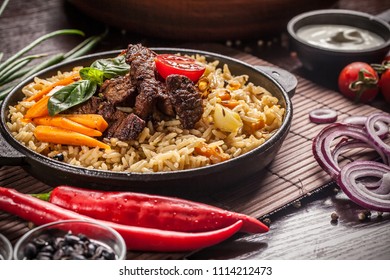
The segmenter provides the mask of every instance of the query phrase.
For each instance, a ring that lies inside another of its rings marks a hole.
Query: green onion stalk
[[[0,88],[0,103],[12,90],[13,86],[9,84],[18,79],[25,79],[46,68],[61,62],[70,60],[84,55],[91,51],[108,33],[108,28],[102,34],[89,37],[68,52],[66,53],[60,53],[52,55],[42,62],[36,65],[31,66],[27,66],[30,61],[47,56],[47,54],[41,54],[25,56],[23,55],[38,45],[50,38],[61,35],[76,35],[85,36],[83,31],[75,29],[62,29],[47,34],[38,38],[9,58],[0,64]],[[2,56],[2,53],[0,53],[0,60]]]

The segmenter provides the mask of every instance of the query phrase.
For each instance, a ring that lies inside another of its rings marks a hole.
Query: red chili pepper
[[[203,232],[223,228],[231,225],[239,220],[243,220],[243,225],[241,231],[252,233],[263,233],[269,231],[268,227],[261,222],[254,218],[246,215],[226,210],[212,206],[183,199],[129,192],[106,192],[89,190],[67,186],[57,186],[50,194],[48,201],[59,206],[93,218],[134,226],[138,226],[185,232]]]
[[[163,252],[174,252],[195,250],[214,245],[223,241],[230,237],[240,230],[243,222],[239,221],[229,226],[218,230],[198,233],[188,233],[173,231],[123,225],[111,222],[91,218],[60,207],[53,204],[8,188],[0,187],[0,210],[2,210],[18,216],[23,219],[28,220],[37,225],[40,225],[55,221],[71,219],[92,220],[106,225],[118,231],[125,240],[128,250],[156,251]]]

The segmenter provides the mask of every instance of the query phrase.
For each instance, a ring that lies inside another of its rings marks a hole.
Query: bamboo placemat
[[[210,196],[197,198],[197,200],[235,211],[244,213],[259,218],[271,213],[296,200],[322,187],[330,182],[329,176],[319,167],[313,156],[311,147],[312,139],[324,126],[309,122],[308,113],[315,108],[329,107],[337,110],[339,119],[355,114],[366,115],[379,110],[367,105],[356,104],[346,99],[338,93],[324,88],[298,76],[298,86],[295,94],[292,99],[294,111],[292,125],[289,134],[284,142],[282,147],[275,159],[264,171],[232,187],[216,192]],[[38,181],[25,172],[21,167],[2,166],[0,170],[0,185],[15,188],[22,192],[29,193],[37,193],[49,191],[50,187]],[[6,213],[0,212],[0,232],[7,236],[13,243],[23,234],[29,230],[26,222]],[[128,258],[139,259],[171,259],[182,258],[184,254],[167,254],[129,253]],[[232,56],[253,65],[270,65],[272,64],[246,53],[232,54]]]
[[[231,190],[217,193],[213,196],[214,200],[227,208],[257,217],[261,217],[273,212],[326,185],[331,182],[329,175],[321,169],[312,154],[312,140],[326,124],[313,124],[309,119],[309,112],[316,108],[332,108],[338,112],[338,121],[350,115],[367,115],[380,110],[368,105],[357,104],[345,98],[339,93],[325,88],[298,76],[298,86],[292,99],[293,107],[293,118],[290,132],[277,155],[273,161],[262,174],[258,174]],[[234,57],[253,65],[267,65],[272,66],[272,64],[246,53],[240,53]],[[373,154],[363,155],[369,158]]]

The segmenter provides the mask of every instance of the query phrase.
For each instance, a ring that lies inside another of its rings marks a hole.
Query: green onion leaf
[[[16,60],[10,64],[1,71],[0,72],[0,85],[2,85],[5,79],[10,76],[17,71],[22,68],[30,62],[31,60],[40,58],[45,56],[48,54],[38,54],[36,55],[32,55],[24,57],[21,58]]]
[[[1,6],[0,7],[0,17],[1,15],[5,9],[5,8],[7,5],[9,1],[10,0],[4,0]]]
[[[39,64],[32,67],[24,74],[24,78],[26,78],[48,67],[56,64],[62,61],[64,57],[64,55],[63,53],[59,53],[52,56],[48,59]]]
[[[0,71],[1,71],[6,67],[17,59],[25,53],[32,49],[39,44],[44,41],[55,36],[62,35],[79,35],[84,36],[84,34],[82,31],[75,29],[61,29],[63,30],[58,30],[47,34],[40,37],[25,47],[9,58],[1,64],[0,65]]]
[[[108,31],[108,29],[106,29],[102,34],[88,38],[85,40],[80,44],[67,53],[65,54],[64,61],[68,61],[75,58],[82,56],[86,54],[90,51],[107,35]]]
[[[7,95],[11,92],[14,87],[15,86],[11,86],[9,87],[5,88],[7,89],[2,89],[0,92],[0,101],[4,100]]]

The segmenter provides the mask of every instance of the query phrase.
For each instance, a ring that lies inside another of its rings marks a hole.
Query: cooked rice
[[[30,149],[49,157],[62,153],[64,157],[64,162],[90,169],[107,170],[122,172],[160,172],[195,168],[215,163],[210,158],[196,153],[195,148],[203,143],[207,144],[211,147],[217,147],[227,158],[235,158],[263,144],[281,126],[285,110],[278,103],[278,99],[265,89],[248,82],[248,75],[232,76],[227,65],[218,69],[218,61],[207,63],[205,57],[196,55],[196,59],[206,65],[205,76],[210,87],[203,92],[204,100],[204,112],[201,120],[196,124],[195,128],[190,130],[182,128],[178,119],[167,121],[161,121],[155,128],[150,121],[137,140],[126,142],[113,138],[102,140],[110,145],[112,149],[106,151],[96,148],[73,146],[39,142],[34,136],[33,132],[35,127],[33,123],[22,122],[25,113],[35,102],[20,101],[17,106],[10,106],[7,126],[17,140]],[[240,115],[245,127],[264,119],[264,127],[246,134],[244,129],[233,133],[224,132],[215,127],[212,117],[215,105],[221,101],[217,94],[227,90],[230,94],[232,99],[240,102],[233,110]],[[26,85],[22,90],[26,97],[32,96],[45,87],[79,70],[80,66],[69,72],[58,72],[56,76],[47,79],[35,78],[33,83]],[[123,108],[124,112],[132,109]]]

